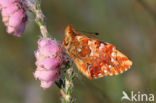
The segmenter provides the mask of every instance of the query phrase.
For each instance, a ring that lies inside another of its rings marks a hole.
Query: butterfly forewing
[[[124,54],[119,51],[112,45],[108,43],[105,43],[95,39],[91,38],[88,37],[82,34],[80,34],[77,32],[69,25],[66,30],[65,33],[66,33],[66,37],[63,43],[69,56],[71,56],[78,68],[85,76],[91,79],[97,78],[105,76],[116,75],[121,73],[127,70],[132,64],[132,63]]]

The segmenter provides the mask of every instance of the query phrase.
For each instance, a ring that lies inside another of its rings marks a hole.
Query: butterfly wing
[[[119,51],[112,45],[108,43],[105,43],[95,39],[89,38],[86,36],[82,34],[79,34],[72,29],[68,27],[68,29],[66,29],[66,34],[68,31],[68,39],[70,39],[69,44],[69,45],[64,47],[66,48],[68,54],[72,57],[79,70],[87,77],[91,79],[99,78],[104,76],[108,76],[115,75],[119,74],[127,70],[132,64],[132,63],[124,54]]]

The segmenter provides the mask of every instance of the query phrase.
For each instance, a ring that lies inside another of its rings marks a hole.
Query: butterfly
[[[117,75],[126,71],[131,67],[132,63],[132,61],[127,58],[129,57],[126,56],[114,47],[112,44],[106,43],[96,39],[88,37],[86,35],[78,33],[71,25],[68,25],[66,29],[65,30],[65,38],[63,42],[64,43],[62,43],[66,50],[66,52],[73,60],[77,67],[87,78],[92,79],[96,79],[104,76],[108,76]]]

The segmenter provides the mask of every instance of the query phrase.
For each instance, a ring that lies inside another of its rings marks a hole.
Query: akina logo
[[[136,92],[132,91],[131,92],[129,96],[124,90],[122,93],[123,95],[121,99],[121,101],[126,100],[134,102],[150,102],[154,101],[154,96],[155,98],[154,94],[150,93],[152,94],[141,93],[140,91]]]

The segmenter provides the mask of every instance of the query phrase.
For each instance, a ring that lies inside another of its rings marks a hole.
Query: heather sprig
[[[53,38],[50,38],[50,34],[49,34],[45,23],[44,16],[41,9],[40,4],[41,3],[37,0],[0,0],[0,11],[2,16],[2,20],[3,22],[7,28],[7,32],[10,34],[10,33],[14,33],[15,36],[21,36],[25,29],[26,24],[28,20],[27,11],[31,11],[34,15],[36,24],[38,25],[40,29],[41,35],[40,39],[38,41],[38,49],[37,49],[34,54],[36,59],[35,65],[37,66],[35,71],[33,74],[35,79],[37,79],[41,81],[41,85],[40,85],[43,89],[50,88],[55,81],[56,85],[59,87],[63,98],[62,97],[62,102],[65,103],[73,103],[74,101],[71,96],[73,85],[72,80],[73,82],[74,75],[72,66],[69,62],[69,60],[65,57],[68,57],[65,52],[63,47],[60,42],[59,42]],[[60,82],[61,80],[65,82]]]
[[[62,95],[62,103],[73,103],[74,101],[74,100],[71,95],[73,86],[73,82],[72,84],[75,75],[74,74],[72,66],[69,62],[69,60],[65,57],[68,57],[64,51],[64,49],[62,45],[57,41],[53,39],[50,39],[50,36],[46,27],[45,21],[44,20],[44,16],[40,7],[40,3],[38,2],[32,2],[34,3],[29,2],[28,4],[29,9],[33,12],[35,16],[35,20],[40,29],[42,35],[42,39],[38,41],[38,49],[35,53],[35,56],[37,60],[36,63],[37,68],[34,74],[34,76],[35,78],[40,80],[41,82],[41,87],[45,89],[46,88],[48,88],[55,82],[60,89],[60,91]],[[64,81],[65,82],[60,82],[60,81]]]

